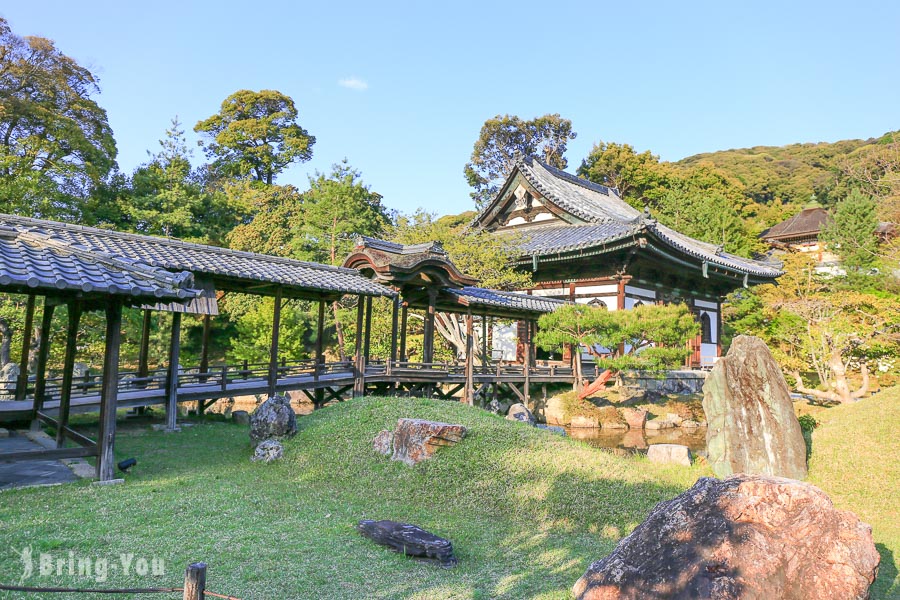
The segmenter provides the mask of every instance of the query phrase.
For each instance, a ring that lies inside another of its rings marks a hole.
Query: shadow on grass
[[[900,580],[898,580],[898,566],[893,552],[882,543],[877,543],[876,547],[881,557],[879,568],[878,575],[872,587],[872,596],[873,600],[883,600],[900,598]]]

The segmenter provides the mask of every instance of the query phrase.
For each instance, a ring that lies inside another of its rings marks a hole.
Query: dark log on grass
[[[445,568],[452,568],[458,564],[458,560],[453,554],[453,549],[450,541],[430,533],[414,525],[385,520],[376,521],[370,520],[361,520],[356,528],[363,536],[379,544],[406,555],[435,561]]]

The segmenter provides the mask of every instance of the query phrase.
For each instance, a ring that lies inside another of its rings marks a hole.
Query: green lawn
[[[872,598],[900,599],[900,579],[897,574],[900,563],[900,387],[894,387],[854,404],[840,406],[817,412],[815,416],[823,424],[813,432],[809,481],[827,492],[836,507],[852,511],[862,520],[872,526],[874,539],[882,558],[878,577],[872,591]]]
[[[22,571],[15,551],[30,544],[36,554],[89,556],[118,562],[120,553],[165,560],[165,576],[126,577],[112,570],[103,586],[179,586],[185,564],[202,559],[209,563],[208,589],[245,598],[569,598],[569,589],[591,561],[603,556],[659,502],[675,496],[708,471],[703,467],[664,467],[636,457],[620,457],[453,402],[367,398],[329,407],[300,419],[301,433],[286,444],[286,460],[272,465],[253,464],[245,427],[212,421],[172,434],[123,427],[117,440],[118,458],[136,457],[139,465],[122,486],[100,487],[82,483],[0,493],[0,582],[16,584]],[[897,451],[888,427],[896,418],[897,396],[894,392],[833,412],[815,434],[811,479],[826,490],[840,507],[852,509],[873,525],[884,562],[874,599],[888,597],[900,544],[896,522]],[[410,468],[373,453],[370,441],[380,429],[391,428],[399,416],[463,423],[471,432],[461,444],[441,450],[435,459]],[[353,526],[362,518],[403,520],[452,539],[461,564],[448,571],[397,555],[358,536]],[[29,578],[31,585],[97,585],[91,579],[64,575]],[[877,428],[856,428],[848,443],[839,429],[852,418]],[[877,444],[861,440],[877,434]],[[879,458],[874,466],[864,456]],[[146,595],[147,599],[178,596]]]

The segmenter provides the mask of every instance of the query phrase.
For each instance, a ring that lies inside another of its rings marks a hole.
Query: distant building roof
[[[773,226],[761,234],[760,238],[772,242],[783,242],[798,241],[817,237],[825,225],[829,222],[830,218],[826,210],[820,207],[811,207],[803,210],[799,213]]]
[[[462,287],[475,284],[478,280],[462,273],[450,260],[440,243],[436,241],[411,245],[406,245],[365,236],[360,236],[354,249],[344,262],[345,267],[357,270],[383,284],[402,289],[407,286],[444,287]]]
[[[740,257],[723,251],[720,247],[694,239],[660,224],[647,213],[642,213],[623,200],[615,189],[593,183],[550,166],[535,158],[526,158],[518,161],[500,192],[473,220],[472,225],[490,230],[496,229],[496,219],[506,205],[511,184],[519,173],[547,201],[556,206],[554,210],[561,218],[531,223],[526,226],[501,228],[498,233],[519,236],[522,254],[520,265],[539,257],[560,261],[571,255],[583,256],[604,253],[627,246],[640,246],[647,244],[650,250],[660,253],[675,251],[698,260],[694,267],[700,269],[705,262],[737,275],[748,275],[761,280],[774,279],[782,274],[780,264]]]
[[[187,271],[215,283],[216,289],[268,293],[280,285],[287,297],[313,297],[352,294],[375,296],[395,296],[396,292],[362,276],[355,270],[242,251],[185,242],[173,239],[133,234],[50,221],[0,214],[0,225],[18,232],[41,236],[62,247],[89,251],[123,263],[139,264],[167,271]]]

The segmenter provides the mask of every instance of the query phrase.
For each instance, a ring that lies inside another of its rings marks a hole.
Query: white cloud
[[[361,79],[356,77],[347,77],[349,78],[340,79],[337,84],[342,87],[356,91],[364,91],[368,89],[368,83]]]

